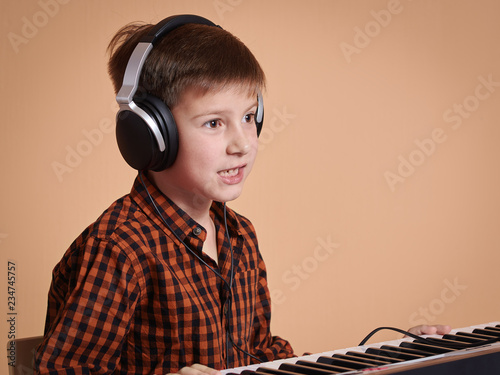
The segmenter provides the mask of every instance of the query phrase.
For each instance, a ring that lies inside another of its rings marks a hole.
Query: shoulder
[[[126,242],[129,243],[143,239],[145,233],[151,232],[151,223],[147,218],[140,206],[136,203],[129,194],[128,194],[114,202],[90,225],[85,230],[80,237],[91,237],[102,241],[118,243]]]
[[[136,258],[135,249],[141,248],[143,243],[147,241],[145,233],[151,233],[151,223],[145,217],[145,215],[135,201],[128,194],[114,202],[91,224],[81,232],[81,233],[73,242],[66,253],[65,257],[81,257],[84,253],[107,252],[117,253],[108,255],[121,258]]]
[[[138,206],[128,194],[111,204],[95,221],[82,231],[80,235],[74,240],[53,270],[53,276],[59,278],[67,278],[72,281],[77,275],[94,268],[110,270],[114,268],[119,269],[120,273],[128,274],[127,278],[133,277],[140,269],[140,253],[136,250],[147,248],[143,245],[146,241],[144,233],[149,229],[142,228],[147,221],[143,219],[144,215]]]

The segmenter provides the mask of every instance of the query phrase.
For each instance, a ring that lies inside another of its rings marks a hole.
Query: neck
[[[169,184],[167,178],[162,178],[161,173],[150,172],[148,176],[155,186],[193,219],[200,224],[204,226],[209,224],[211,222],[210,213],[210,209],[213,201],[198,193],[194,192],[189,192],[177,189]]]

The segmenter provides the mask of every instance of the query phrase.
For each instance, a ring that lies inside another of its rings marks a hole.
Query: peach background
[[[1,57],[2,117],[0,143],[2,180],[0,230],[2,319],[0,341],[7,342],[7,259],[17,263],[17,337],[42,334],[51,270],[74,238],[116,198],[129,191],[135,174],[120,157],[114,138],[115,99],[106,71],[106,46],[115,30],[133,20],[156,22],[171,14],[196,13],[209,18],[242,39],[260,60],[269,80],[265,99],[266,117],[258,162],[242,196],[230,205],[253,221],[258,231],[262,253],[267,262],[274,301],[273,332],[289,339],[299,354],[353,346],[374,328],[385,324],[407,329],[411,324],[444,322],[459,327],[500,319],[498,290],[500,191],[500,109],[500,3],[495,0],[360,0],[297,0],[123,1],[35,0],[18,2],[2,0],[0,11],[2,20]],[[373,340],[382,341],[396,336],[382,333]],[[0,368],[6,368],[5,355],[1,355]],[[93,134],[94,145],[86,135]]]

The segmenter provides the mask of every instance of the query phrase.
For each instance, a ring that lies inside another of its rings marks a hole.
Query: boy
[[[202,20],[201,23],[181,23],[156,41],[140,72],[139,93],[134,100],[159,122],[160,140],[147,121],[142,129],[128,133],[134,105],[126,99],[122,115],[118,116],[117,134],[121,152],[127,161],[140,171],[131,192],[115,202],[75,240],[54,270],[49,296],[44,340],[38,349],[35,361],[36,374],[161,374],[179,372],[185,374],[216,373],[215,369],[229,368],[294,356],[290,343],[270,333],[270,301],[265,266],[259,251],[254,228],[248,220],[226,207],[225,203],[239,196],[256,157],[262,112],[261,92],[265,86],[264,73],[251,52],[231,34]],[[128,25],[120,30],[110,43],[109,73],[119,97],[128,62],[140,40],[157,29],[158,25]],[[153,141],[151,147],[144,147],[145,157],[134,148],[149,136]],[[170,110],[176,125],[169,121]],[[153,109],[165,105],[169,108]]]
[[[293,356],[289,342],[270,334],[270,303],[265,266],[259,252],[254,228],[250,222],[222,204],[239,196],[256,157],[258,143],[255,116],[258,105],[258,95],[265,85],[264,73],[251,52],[236,38],[219,27],[188,23],[169,32],[153,47],[141,73],[140,88],[168,105],[178,126],[178,150],[174,163],[169,168],[155,167],[140,171],[130,193],[113,204],[75,240],[53,272],[53,280],[49,293],[45,335],[36,357],[37,372],[41,374],[165,374],[198,363],[217,369],[251,364],[252,356],[264,361]],[[121,87],[126,64],[139,39],[148,33],[153,25],[128,25],[119,31],[110,44],[109,72],[116,90]]]

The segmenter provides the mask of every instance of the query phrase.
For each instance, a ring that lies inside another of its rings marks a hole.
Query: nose
[[[231,127],[231,129],[228,133],[227,154],[238,154],[245,155],[250,151],[251,147],[251,142],[252,134],[250,134],[250,129],[246,129],[241,124],[237,124]]]

